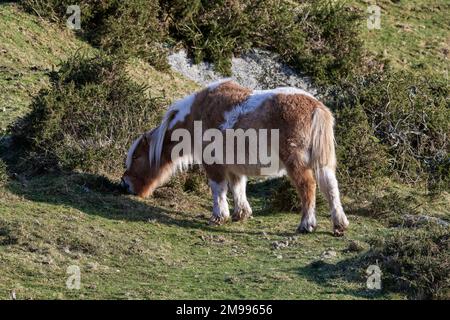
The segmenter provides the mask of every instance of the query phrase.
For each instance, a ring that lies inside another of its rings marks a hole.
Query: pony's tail
[[[324,106],[320,106],[315,109],[312,117],[310,151],[310,160],[309,162],[315,172],[316,178],[319,182],[323,180],[324,168],[332,169],[334,173],[336,166],[335,143],[333,128],[334,126],[334,118],[330,110]]]

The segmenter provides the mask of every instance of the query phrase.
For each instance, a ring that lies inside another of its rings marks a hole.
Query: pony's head
[[[146,133],[134,141],[127,154],[126,165],[126,170],[121,179],[121,186],[130,193],[143,197],[147,197],[151,192],[150,187],[152,183],[151,180],[151,170],[149,158],[149,148],[152,136]]]
[[[157,159],[158,161],[154,161],[155,148],[157,137],[157,129],[145,133],[134,141],[127,153],[126,166],[126,170],[121,179],[121,186],[130,193],[134,194],[140,197],[147,197],[151,195],[155,188],[162,184],[169,176],[170,178],[171,170],[170,161],[163,155]]]

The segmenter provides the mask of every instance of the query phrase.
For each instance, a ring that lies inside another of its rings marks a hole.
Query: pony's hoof
[[[333,235],[336,237],[342,237],[344,234],[345,230],[347,230],[349,224],[347,218],[344,214],[337,216],[340,218],[338,218],[333,219]]]
[[[315,218],[311,218],[313,219],[303,219],[297,229],[297,233],[311,233],[316,230],[317,226],[317,223]]]
[[[233,222],[242,221],[248,220],[253,218],[251,210],[250,212],[245,210],[240,210],[235,212],[234,212],[232,216],[232,220]]]
[[[209,221],[208,224],[210,226],[218,226],[223,225],[226,221],[226,219],[222,217],[214,216],[212,216]]]
[[[311,225],[307,226],[303,225],[299,225],[296,231],[296,232],[301,234],[305,234],[314,232],[316,228],[316,227]]]

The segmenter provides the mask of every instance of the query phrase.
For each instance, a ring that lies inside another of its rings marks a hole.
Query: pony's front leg
[[[232,219],[234,221],[244,221],[252,216],[252,210],[248,202],[246,195],[246,186],[247,180],[246,176],[242,175],[239,176],[234,174],[229,174],[229,184],[233,194],[234,204],[234,209]]]
[[[213,200],[213,214],[209,221],[209,225],[220,225],[226,222],[230,216],[228,204],[227,199],[227,195],[228,185],[226,180],[224,179],[221,181],[215,181],[211,179],[209,181],[212,192]]]

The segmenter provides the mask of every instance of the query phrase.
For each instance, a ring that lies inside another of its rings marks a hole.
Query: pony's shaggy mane
[[[169,126],[170,122],[173,118],[179,111],[175,109],[173,110],[169,109],[163,119],[161,123],[151,134],[151,138],[149,148],[149,158],[150,166],[155,166],[155,168],[159,168],[160,164],[161,157],[164,138],[167,130]]]
[[[191,113],[191,108],[195,101],[197,94],[196,92],[177,101],[171,105],[164,116],[160,126],[155,129],[151,134],[151,140],[149,150],[149,157],[150,165],[154,166],[158,168],[160,164],[164,138],[168,129],[172,129],[176,123],[183,122],[187,116]],[[185,171],[194,161],[192,156],[184,156],[176,161],[174,164],[174,171]],[[211,83],[206,87],[211,92],[225,82],[233,81],[229,78],[225,78]]]

